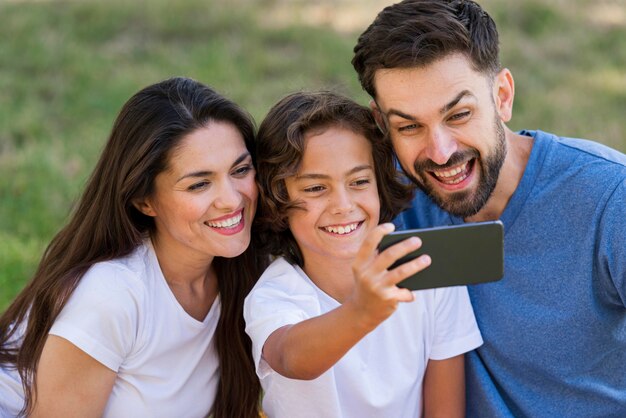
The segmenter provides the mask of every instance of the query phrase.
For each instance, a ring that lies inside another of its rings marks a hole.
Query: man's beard
[[[502,165],[507,154],[505,131],[497,117],[494,121],[494,131],[497,141],[492,155],[482,159],[478,151],[474,149],[453,154],[445,165],[438,165],[430,160],[414,163],[414,170],[422,179],[416,177],[404,170],[406,176],[421,189],[441,208],[458,217],[466,218],[474,215],[482,209],[491,195],[496,185]],[[431,182],[435,180],[425,171],[441,170],[458,164],[473,158],[473,165],[472,170],[476,169],[476,163],[480,160],[481,174],[475,193],[470,190],[457,192],[446,195],[437,194]]]

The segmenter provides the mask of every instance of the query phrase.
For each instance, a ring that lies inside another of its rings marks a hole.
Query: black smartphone
[[[432,261],[430,266],[400,282],[397,286],[415,290],[451,286],[475,284],[496,281],[502,279],[504,272],[503,225],[499,220],[456,225],[399,231],[395,231],[383,237],[379,247],[379,252],[411,236],[418,236],[422,241],[422,247],[400,259],[389,269],[391,269],[422,254],[428,254]]]

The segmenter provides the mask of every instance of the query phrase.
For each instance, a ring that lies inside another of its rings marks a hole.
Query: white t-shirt
[[[397,311],[359,342],[329,370],[315,380],[295,380],[284,377],[271,369],[262,356],[263,345],[271,333],[283,326],[321,315],[339,306],[338,302],[319,289],[298,266],[293,266],[280,257],[266,270],[246,299],[244,309],[246,331],[252,339],[254,360],[264,390],[263,409],[270,418],[343,417],[420,417],[422,409],[422,383],[428,359],[440,360],[456,356],[480,346],[482,342],[465,287],[457,287],[416,291],[414,302],[399,304]]]
[[[205,417],[213,404],[218,382],[218,359],[213,339],[220,312],[220,302],[217,298],[203,322],[192,317],[181,307],[164,279],[151,243],[147,241],[130,255],[123,258],[96,264],[85,274],[68,302],[52,326],[50,333],[65,338],[118,375],[104,412],[103,417],[165,417]],[[18,374],[14,370],[0,369],[0,412],[14,415],[23,407],[23,395]]]

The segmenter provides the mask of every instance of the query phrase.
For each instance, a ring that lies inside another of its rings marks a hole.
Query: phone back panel
[[[399,260],[391,268],[416,257],[422,254],[428,254],[432,260],[431,265],[424,270],[402,281],[398,286],[415,290],[460,285],[474,284],[495,281],[501,279],[504,273],[503,227],[500,221],[484,222],[424,229],[400,231],[387,235],[380,244],[381,250],[413,235],[419,236],[422,240],[422,247]]]

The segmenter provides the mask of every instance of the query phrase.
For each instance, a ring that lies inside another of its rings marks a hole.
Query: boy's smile
[[[339,225],[332,225],[321,227],[320,228],[325,231],[331,234],[346,235],[351,233],[361,226],[364,222],[357,222],[353,223]]]

